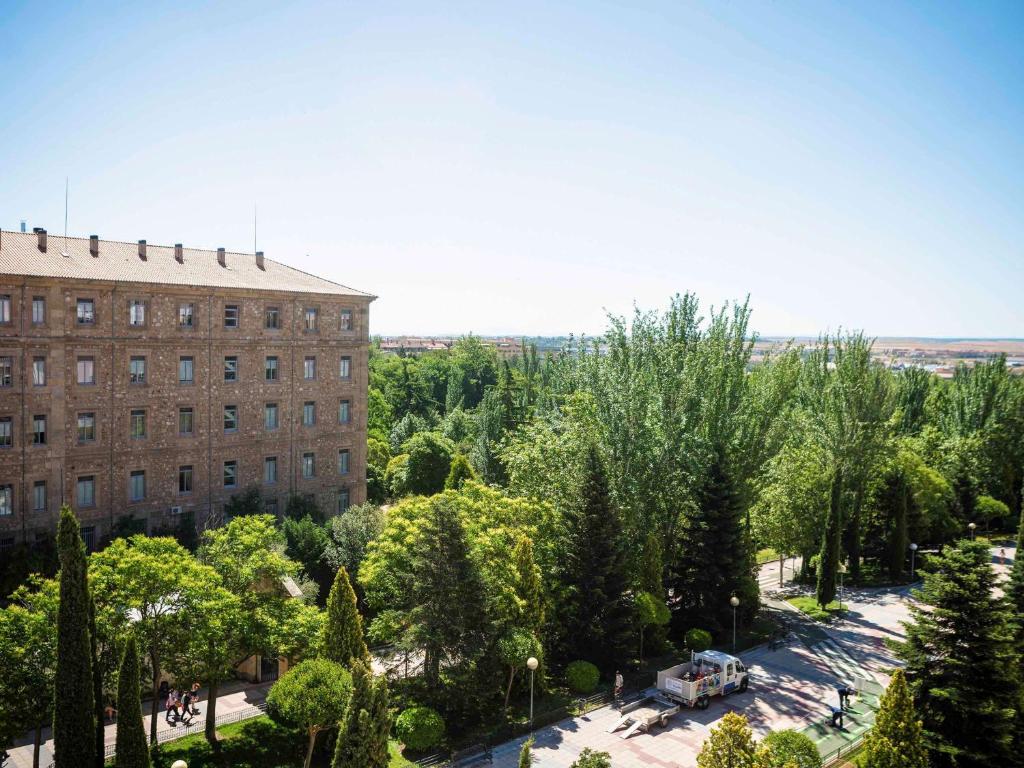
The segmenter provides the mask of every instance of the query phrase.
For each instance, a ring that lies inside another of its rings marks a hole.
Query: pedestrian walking
[[[179,715],[176,697],[176,692],[171,688],[168,692],[167,698],[165,706],[166,710],[166,722],[170,725],[175,725],[180,716]],[[175,722],[172,722],[172,714],[173,716]]]
[[[615,676],[614,689],[614,698],[617,699],[621,698],[622,693],[624,685],[623,677],[620,671],[616,670]]]
[[[191,685],[191,693],[192,697],[191,702],[191,708],[190,710],[193,715],[201,714],[200,713],[196,705],[199,699],[199,695],[200,683],[197,681]]]

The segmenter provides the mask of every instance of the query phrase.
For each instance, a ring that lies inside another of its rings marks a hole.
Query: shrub
[[[595,751],[589,748],[584,748],[580,753],[578,759],[571,764],[570,768],[611,768],[612,765],[609,752]]]
[[[814,741],[804,734],[790,729],[769,732],[758,746],[758,765],[764,768],[793,768],[821,768],[822,760]]]
[[[566,669],[566,680],[571,689],[576,692],[586,694],[593,692],[597,685],[599,678],[599,670],[595,665],[589,662],[581,660],[570,662]]]
[[[445,723],[440,714],[432,708],[423,706],[416,706],[404,710],[397,718],[395,727],[397,736],[401,742],[411,749],[421,751],[436,746],[442,739],[445,729]]]
[[[695,652],[701,652],[708,649],[712,643],[712,636],[710,632],[705,629],[694,628],[687,631],[685,635],[685,641],[687,648]]]

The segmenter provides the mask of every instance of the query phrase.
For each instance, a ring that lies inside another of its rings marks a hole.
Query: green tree
[[[294,520],[301,520],[308,517],[315,523],[320,524],[324,523],[326,516],[313,495],[294,493],[289,496],[286,504],[284,517]],[[251,512],[252,515],[261,515],[265,511],[261,508],[257,511]]]
[[[323,656],[348,668],[355,660],[369,662],[369,653],[363,638],[362,619],[357,608],[356,597],[346,570],[343,566],[338,569],[327,603],[327,619],[324,627]]]
[[[385,707],[382,712],[379,699],[386,696],[385,683],[374,681],[373,676],[366,662],[357,658],[352,665],[352,695],[341,724],[331,768],[387,768],[389,761],[387,734],[390,722]],[[383,724],[377,720],[383,715]]]
[[[843,494],[842,475],[839,470],[835,470],[832,475],[830,497],[819,557],[816,594],[818,604],[825,607],[835,599],[837,591],[837,577],[841,554],[840,547],[842,523],[842,506]]]
[[[330,588],[334,575],[326,560],[325,555],[330,539],[326,525],[318,524],[308,516],[298,520],[287,518],[281,523],[281,530],[284,535],[286,543],[285,553],[287,557],[300,564],[302,575],[316,584],[320,601]]]
[[[647,628],[667,625],[671,618],[669,610],[663,598],[648,592],[640,592],[636,595],[635,602],[637,613],[637,624],[639,628],[639,657],[642,661],[644,654],[644,633]]]
[[[881,700],[874,728],[865,736],[863,765],[867,768],[928,768],[929,763],[921,721],[917,719],[905,674],[902,669],[897,669],[893,674],[888,687]]]
[[[534,742],[532,737],[526,740],[522,745],[519,754],[517,768],[532,768],[534,761],[532,754],[532,749]]]
[[[1020,517],[1020,521],[1016,541],[1016,555],[1009,576],[1009,583],[1006,589],[1009,600],[1016,615],[1018,629],[1019,647],[1022,654],[1024,654],[1024,512]]]
[[[351,576],[357,574],[364,558],[368,544],[378,536],[383,529],[386,517],[380,507],[373,504],[366,503],[349,508],[345,514],[332,518],[329,527],[329,542],[323,554],[327,563],[333,570],[344,567]]]
[[[307,736],[307,747],[303,768],[309,768],[317,736],[321,732],[337,727],[348,708],[353,689],[352,676],[340,665],[326,659],[311,659],[299,663],[292,668],[273,685],[267,697],[267,710],[272,718],[302,730]]]
[[[118,674],[116,743],[115,764],[116,768],[149,768],[150,758],[143,723],[140,696],[140,684],[141,674],[137,646],[134,637],[130,635],[126,641]]]
[[[534,633],[539,632],[544,622],[544,608],[540,570],[535,561],[533,543],[529,537],[523,536],[517,540],[512,556],[512,560],[515,570],[515,591],[520,603],[520,616],[517,623]]]
[[[99,652],[99,638],[97,629],[95,601],[90,591],[88,598],[88,606],[90,649],[92,664],[94,720],[95,720],[94,731],[95,758],[96,768],[104,768],[105,762],[105,699],[104,695],[102,662]]]
[[[595,751],[588,747],[582,750],[576,760],[571,764],[570,768],[611,768],[612,765],[609,753],[602,751]]]
[[[223,513],[226,520],[240,516],[264,514],[265,510],[265,505],[258,486],[251,486],[239,494],[232,494],[223,507]]]
[[[697,757],[697,768],[755,768],[755,745],[751,731],[744,716],[733,712],[728,712],[716,727],[712,728]]]
[[[935,562],[935,571],[925,575],[924,587],[917,596],[921,602],[910,604],[912,622],[905,623],[907,639],[895,647],[906,664],[906,674],[921,721],[932,764],[937,768],[999,765],[1012,763],[1011,745],[1017,706],[1020,701],[1019,661],[1014,647],[1005,599],[993,596],[996,580],[986,543],[966,541],[950,547]]]
[[[540,643],[532,633],[522,629],[514,629],[499,639],[497,650],[503,664],[509,672],[504,701],[504,710],[507,712],[510,697],[515,677],[518,671],[526,668],[526,662],[531,657],[542,658],[542,651]]]
[[[407,472],[407,489],[411,494],[432,495],[443,490],[452,465],[452,461],[455,451],[453,443],[439,434],[432,432],[421,432],[412,436],[403,446],[403,451],[408,455]]]
[[[581,492],[582,504],[566,512],[561,584],[566,593],[560,607],[559,620],[564,632],[561,644],[561,659],[590,658],[606,669],[624,660],[633,635],[633,612],[628,596],[628,577],[623,538],[618,512],[612,505],[604,465],[595,446],[587,454],[587,468]]]
[[[821,768],[822,760],[814,741],[801,732],[787,729],[769,732],[757,747],[755,764],[756,768]]]
[[[458,490],[466,480],[476,481],[476,474],[465,455],[461,453],[457,453],[451,463],[449,473],[445,482],[444,488],[449,489]]]
[[[402,453],[390,458],[384,476],[384,484],[392,497],[399,498],[410,493],[408,481],[408,472],[409,454]]]
[[[981,495],[976,499],[975,510],[977,519],[983,522],[986,528],[989,528],[993,522],[997,522],[1009,517],[1010,513],[1008,505],[999,500],[987,495]]]
[[[57,539],[61,568],[59,576],[59,607],[57,621],[56,678],[61,684],[54,689],[54,760],[56,768],[79,768],[93,764],[95,760],[95,715],[91,644],[89,632],[89,584],[87,578],[86,555],[77,519],[68,506],[61,508]]]

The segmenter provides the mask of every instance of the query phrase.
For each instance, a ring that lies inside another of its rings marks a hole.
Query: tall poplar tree
[[[819,556],[816,596],[818,604],[825,607],[835,599],[837,591],[837,576],[840,558],[840,536],[842,528],[842,502],[843,488],[841,471],[837,468],[833,473],[831,484],[830,499]]]
[[[362,620],[357,608],[355,595],[346,569],[343,565],[338,570],[327,601],[327,618],[324,630],[323,656],[344,666],[348,667],[356,660],[367,662],[370,656],[363,637]]]
[[[140,694],[141,675],[137,645],[134,635],[129,634],[119,668],[118,685],[115,768],[148,768],[150,764],[150,756],[143,724]]]
[[[57,624],[57,648],[53,738],[55,768],[80,768],[93,765],[96,758],[94,688],[92,673],[92,652],[89,629],[89,597],[86,570],[86,554],[77,519],[68,506],[61,508],[57,539],[60,564],[60,599]]]

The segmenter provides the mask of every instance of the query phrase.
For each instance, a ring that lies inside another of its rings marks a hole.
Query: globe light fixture
[[[529,716],[530,730],[533,731],[534,707],[534,678],[535,672],[539,665],[538,659],[532,656],[527,659],[526,664],[530,672],[530,714]]]

